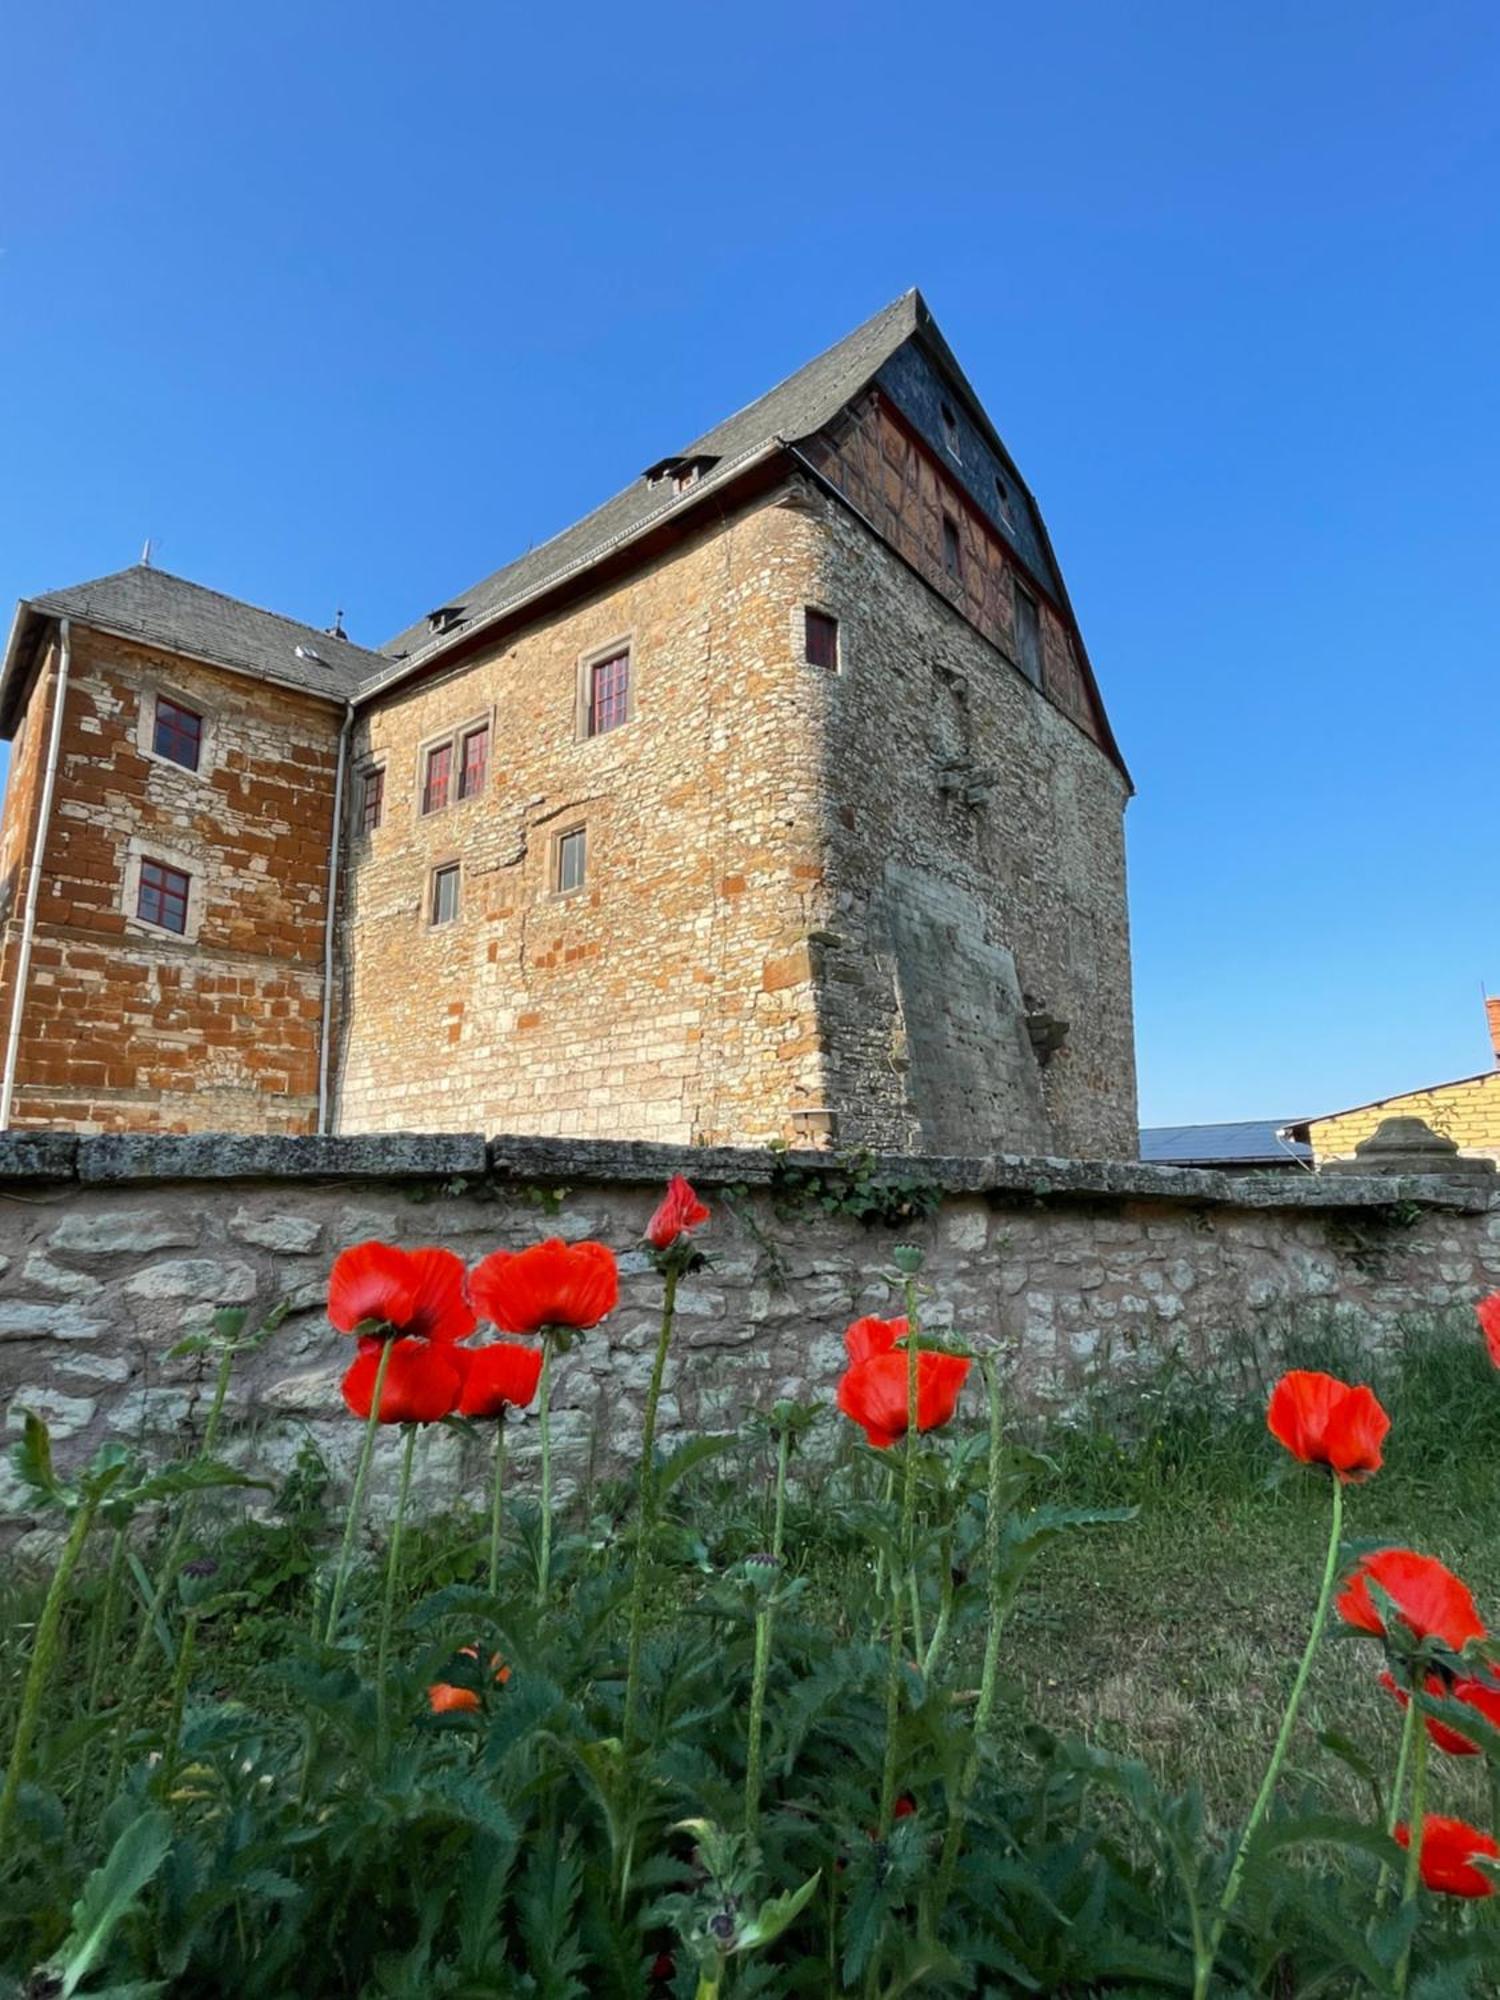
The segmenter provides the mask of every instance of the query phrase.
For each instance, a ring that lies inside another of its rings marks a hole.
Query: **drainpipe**
[[[354,715],[353,702],[348,701],[339,740],[328,873],[327,907],[325,924],[323,997],[320,1044],[317,1131],[320,1135],[327,1133],[329,1118],[330,1042],[335,941],[342,833],[343,797],[348,750]]]
[[[11,1015],[0,1082],[0,1131],[10,1129],[25,998],[34,936],[36,913],[59,754],[63,719],[71,662],[71,629],[68,617],[59,619],[60,659],[55,705],[51,725],[39,810],[35,852],[28,880]]]

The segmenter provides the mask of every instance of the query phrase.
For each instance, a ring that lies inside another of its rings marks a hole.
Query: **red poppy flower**
[[[1493,1727],[1500,1728],[1500,1686],[1488,1681],[1472,1678],[1457,1680],[1450,1689],[1440,1675],[1432,1674],[1425,1679],[1425,1691],[1431,1697],[1464,1702]],[[1452,1755],[1464,1756],[1479,1754],[1480,1746],[1447,1724],[1429,1716],[1424,1718],[1429,1737],[1434,1746]],[[1393,1695],[1403,1710],[1409,1706],[1410,1696],[1388,1670],[1379,1675],[1380,1685]]]
[[[1500,1290],[1479,1301],[1476,1307],[1476,1315],[1485,1340],[1491,1362],[1500,1369]]]
[[[594,1241],[570,1245],[554,1237],[521,1252],[496,1251],[482,1261],[470,1276],[470,1294],[480,1314],[505,1333],[530,1335],[549,1325],[584,1329],[597,1325],[614,1307],[618,1298],[618,1277],[615,1258],[607,1247]]]
[[[883,1450],[906,1435],[908,1415],[908,1353],[894,1344],[908,1333],[905,1319],[883,1320],[868,1316],[853,1323],[844,1336],[851,1363],[838,1384],[837,1403],[840,1410],[862,1426],[871,1445]],[[919,1349],[917,1360],[917,1429],[924,1432],[944,1425],[953,1415],[959,1393],[972,1364],[967,1358]]]
[[[451,1351],[460,1371],[461,1385],[457,1408],[460,1415],[478,1418],[500,1417],[507,1406],[525,1406],[535,1397],[543,1361],[542,1349],[508,1341],[497,1341],[479,1348],[456,1347]]]
[[[380,1423],[437,1422],[452,1412],[458,1400],[461,1377],[450,1346],[405,1337],[390,1343],[390,1356],[381,1393]],[[347,1406],[358,1417],[368,1420],[384,1341],[368,1337],[360,1340],[358,1356],[343,1378],[342,1393]]]
[[[1356,1628],[1383,1635],[1386,1628],[1367,1587],[1371,1581],[1378,1585],[1395,1604],[1412,1636],[1419,1642],[1434,1637],[1453,1652],[1459,1652],[1471,1640],[1486,1634],[1469,1589],[1443,1563],[1405,1549],[1386,1549],[1363,1557],[1335,1605],[1342,1619]]]
[[[452,1251],[431,1247],[412,1252],[371,1240],[343,1251],[333,1264],[328,1287],[328,1316],[338,1330],[351,1333],[375,1321],[402,1334],[440,1341],[460,1340],[473,1331],[477,1320],[466,1295],[464,1264]]]
[[[428,1687],[429,1709],[435,1714],[477,1711],[481,1705],[479,1693],[471,1688],[439,1681]],[[499,1654],[492,1654],[490,1664],[496,1686],[503,1686],[511,1678],[511,1669],[504,1664]],[[478,1660],[478,1649],[474,1646],[465,1646],[459,1650],[462,1656]]]
[[[898,1820],[916,1814],[918,1810],[917,1803],[911,1794],[903,1793],[895,1799],[893,1806],[893,1819]]]
[[[1477,1859],[1500,1860],[1500,1846],[1492,1836],[1457,1819],[1429,1814],[1424,1818],[1419,1867],[1424,1885],[1437,1892],[1467,1898],[1486,1898],[1494,1892],[1494,1878],[1471,1864]],[[1404,1849],[1410,1846],[1409,1828],[1404,1824],[1396,1827],[1395,1838]]]
[[[1357,1480],[1381,1468],[1381,1444],[1390,1427],[1390,1419],[1368,1386],[1353,1387],[1330,1375],[1316,1371],[1295,1370],[1284,1374],[1271,1393],[1267,1413],[1267,1428],[1290,1453],[1304,1463],[1327,1465],[1344,1480]]]
[[[664,1251],[670,1248],[683,1236],[710,1219],[711,1210],[702,1203],[685,1177],[679,1174],[671,1177],[665,1196],[649,1220],[645,1232],[646,1240],[657,1250]]]

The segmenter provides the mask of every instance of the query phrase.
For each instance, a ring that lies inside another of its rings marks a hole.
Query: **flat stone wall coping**
[[[77,1177],[84,1185],[212,1180],[416,1180],[484,1177],[488,1165],[482,1136],[393,1133],[376,1135],[280,1136],[118,1134],[78,1141]]]
[[[769,1187],[790,1168],[815,1177],[850,1171],[847,1159],[825,1151],[779,1151],[543,1137],[403,1133],[291,1137],[280,1136],[120,1134],[81,1139],[65,1133],[0,1132],[0,1182],[77,1183],[100,1186],[201,1181],[439,1181],[653,1186],[680,1172],[702,1187]],[[1235,1176],[1203,1169],[999,1154],[970,1157],[879,1155],[865,1169],[873,1180],[910,1182],[949,1194],[983,1195],[997,1208],[1034,1204],[1151,1202],[1290,1212],[1388,1210],[1400,1206],[1474,1214],[1500,1209],[1500,1191],[1488,1182],[1439,1176],[1406,1177],[1292,1173]]]
[[[0,1133],[0,1180],[19,1180],[35,1182],[67,1182],[76,1178],[77,1158],[80,1142],[76,1136],[62,1132],[13,1130]]]

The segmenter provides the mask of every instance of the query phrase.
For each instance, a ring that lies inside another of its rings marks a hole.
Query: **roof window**
[[[430,632],[435,636],[445,634],[453,630],[464,621],[464,607],[448,605],[436,608],[428,612],[426,620]]]

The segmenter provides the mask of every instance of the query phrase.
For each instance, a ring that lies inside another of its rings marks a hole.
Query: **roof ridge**
[[[248,610],[319,638],[350,647],[373,658],[381,657],[377,649],[366,646],[343,635],[338,635],[243,597],[238,597],[156,565],[138,561],[123,568],[61,589],[42,593],[30,602],[41,607],[50,598],[59,598],[107,584],[141,573],[167,581],[242,610]]]

